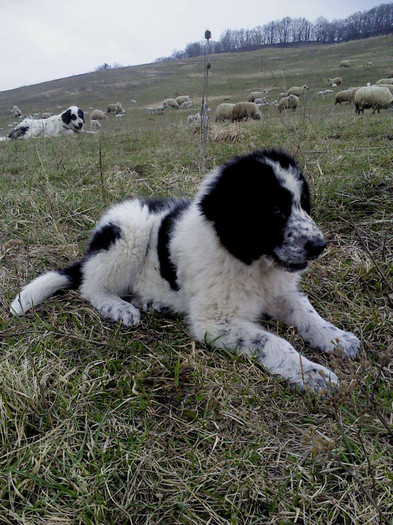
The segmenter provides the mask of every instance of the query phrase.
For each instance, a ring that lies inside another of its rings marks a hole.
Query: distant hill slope
[[[215,55],[211,57],[212,67],[209,78],[209,96],[218,99],[228,97],[244,99],[249,91],[253,88],[274,86],[281,87],[306,83],[312,88],[320,88],[326,85],[327,77],[339,74],[345,76],[346,84],[361,85],[385,76],[393,69],[393,35],[389,35],[331,45],[289,46],[285,48],[274,47],[248,52]],[[159,103],[166,97],[186,93],[195,98],[200,98],[202,90],[203,70],[203,57],[192,59],[154,63],[88,73],[7,91],[0,92],[0,124],[10,119],[10,109],[17,104],[24,114],[40,111],[59,111],[58,106],[66,107],[71,104],[76,104],[86,109],[92,106],[105,109],[108,102],[121,101],[125,107],[130,104],[131,99],[137,100],[138,106]],[[345,70],[339,69],[339,62],[343,59],[352,60],[352,68]],[[372,61],[375,67],[366,67],[367,61]]]

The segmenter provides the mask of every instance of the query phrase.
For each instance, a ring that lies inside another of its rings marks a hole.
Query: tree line
[[[293,43],[335,43],[381,35],[393,32],[393,3],[379,5],[369,10],[356,12],[343,20],[333,20],[329,22],[325,17],[319,17],[313,24],[305,18],[292,18],[288,17],[249,29],[232,30],[228,29],[223,32],[218,41],[210,40],[210,54],[253,50],[272,45],[285,45]],[[173,60],[200,56],[204,54],[205,46],[205,41],[195,41],[187,44],[184,50],[174,50],[171,56],[158,58],[157,61]]]

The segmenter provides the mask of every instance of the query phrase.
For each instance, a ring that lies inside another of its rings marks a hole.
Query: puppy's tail
[[[48,272],[36,278],[24,287],[11,304],[10,313],[14,315],[24,315],[24,313],[34,306],[36,306],[60,290],[70,288],[77,288],[81,284],[82,276],[82,262],[77,262],[71,266],[61,270],[53,271]]]

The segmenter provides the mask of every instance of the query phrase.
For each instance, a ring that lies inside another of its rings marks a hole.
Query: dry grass
[[[309,394],[301,395],[251,361],[191,341],[182,318],[143,314],[141,325],[131,330],[105,321],[73,291],[52,298],[21,319],[8,315],[9,303],[20,286],[45,269],[62,266],[82,255],[90,229],[104,208],[103,194],[108,205],[130,196],[193,196],[203,175],[200,170],[200,137],[186,127],[187,113],[175,112],[150,121],[138,108],[120,126],[110,120],[102,135],[102,182],[99,161],[99,137],[93,135],[1,144],[0,291],[0,442],[0,524],[232,524],[307,525],[392,524],[393,502],[392,358],[393,348],[392,290],[393,262],[392,216],[393,210],[391,112],[355,118],[351,107],[333,108],[332,101],[309,98],[305,110],[279,116],[273,108],[264,113],[263,121],[211,127],[206,160],[209,169],[231,156],[259,147],[281,146],[297,156],[310,182],[314,203],[313,214],[330,243],[320,261],[312,265],[302,285],[320,314],[341,327],[354,331],[362,340],[363,352],[355,362],[323,355],[306,347],[294,329],[272,320],[260,322],[289,341],[301,352],[335,371],[343,383],[339,395],[328,400]],[[157,63],[166,92],[175,90],[163,65]],[[319,83],[330,72],[321,69]]]

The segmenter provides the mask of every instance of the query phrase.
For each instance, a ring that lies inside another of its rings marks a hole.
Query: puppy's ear
[[[63,113],[62,113],[61,117],[64,123],[68,125],[70,123],[71,119],[71,111],[69,108],[68,110]]]

